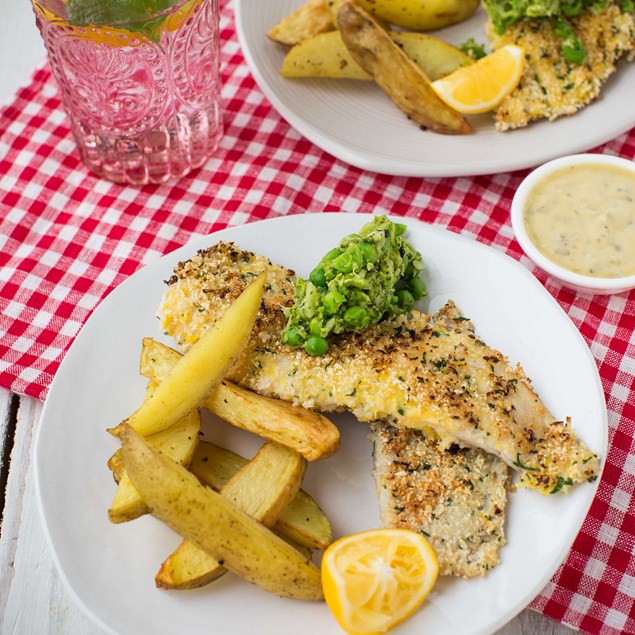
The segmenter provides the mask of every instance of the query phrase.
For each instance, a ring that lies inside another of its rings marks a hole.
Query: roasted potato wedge
[[[278,444],[269,442],[262,447],[253,459],[245,464],[226,484],[221,491],[221,495],[255,519],[270,527],[274,525],[278,515],[285,509],[298,492],[306,467],[306,460],[296,452]],[[185,539],[175,551],[165,560],[155,578],[158,587],[174,589],[188,589],[202,586],[220,577],[226,569],[217,560]]]
[[[210,394],[203,406],[224,420],[236,426],[296,450],[309,461],[325,458],[335,452],[339,446],[340,437],[338,428],[322,415],[281,401],[261,396],[223,380]],[[164,380],[181,357],[180,353],[149,338],[144,338],[141,356],[141,374],[156,382]]]
[[[458,48],[438,38],[425,33],[419,33],[391,31],[390,36],[406,55],[421,68],[430,81],[434,81],[451,73],[460,68],[474,63],[474,58]]]
[[[328,519],[312,497],[303,490],[299,490],[295,497],[279,516],[275,526],[276,532],[290,542],[309,549],[325,549],[332,540],[332,531]],[[204,441],[198,443],[188,469],[204,483],[217,491],[221,490],[232,476],[249,461],[229,450]],[[108,464],[116,481],[119,481],[124,470],[121,447],[110,457]]]
[[[330,543],[332,539],[332,532],[330,524],[326,516],[311,496],[303,490],[299,490],[296,495],[286,508],[280,514],[275,525],[276,530],[286,538],[302,546],[318,549],[325,549]],[[247,459],[231,451],[207,442],[200,442],[197,447],[193,458],[188,468],[197,478],[217,491],[221,490],[230,479],[247,463]]]
[[[419,0],[355,0],[358,4],[377,18],[391,24],[412,31],[429,31],[443,28],[458,23],[467,19],[474,13],[479,4],[479,0],[427,0],[423,2]]]
[[[381,28],[370,14],[353,3],[347,1],[342,6],[338,14],[338,26],[344,43],[356,61],[375,81],[401,110],[418,125],[445,134],[464,134],[471,131],[471,126],[463,116],[445,104],[436,94],[429,79],[414,62],[410,60],[385,30]]]
[[[281,74],[286,78],[304,78],[315,77],[341,79],[372,80],[371,76],[359,66],[343,42],[339,30],[327,33],[323,33],[303,41],[289,50],[282,63]],[[418,65],[432,82],[451,73],[461,67],[473,63],[473,58],[459,49],[437,38],[424,33],[401,32],[391,31],[389,36],[399,45],[406,55]]]
[[[224,420],[240,427],[264,438],[279,443],[295,450],[310,461],[322,459],[332,455],[340,446],[340,430],[323,415],[283,401],[259,395],[229,382],[223,382],[202,405]]]
[[[147,440],[152,447],[160,451],[181,465],[188,465],[193,457],[198,440],[201,423],[198,411],[194,411],[168,429],[151,436]],[[130,521],[148,512],[148,508],[128,477],[125,468],[120,474],[116,492],[108,513],[110,520],[115,523]],[[109,466],[119,470],[123,467],[120,463],[121,453],[115,453],[109,461]]]
[[[132,482],[154,515],[182,536],[223,562],[225,567],[251,582],[277,595],[315,601],[323,599],[319,569],[297,550],[217,493],[203,485],[186,469],[152,448],[130,425],[124,424],[120,432],[122,441],[124,465]]]
[[[279,43],[292,46],[317,34],[335,30],[335,26],[331,14],[325,0],[310,0],[295,12],[284,18],[267,32],[268,37],[272,40]]]
[[[332,21],[337,28],[337,23],[339,11],[343,4],[348,0],[326,0],[328,8],[330,12]]]
[[[280,71],[282,76],[289,79],[314,77],[323,78],[365,80],[371,80],[370,75],[355,61],[342,40],[339,31],[320,34],[305,40],[290,49],[284,59]]]
[[[107,463],[108,467],[111,471],[114,479],[116,483],[119,483],[124,471],[121,447],[112,454]]]
[[[290,545],[301,553],[306,559],[311,559],[312,555],[312,549],[298,544],[293,541],[283,534],[282,534],[274,528],[273,532]]]
[[[219,320],[179,359],[170,372],[143,403],[141,407],[127,419],[127,423],[142,435],[147,436],[166,429],[202,404],[228,371],[248,338],[259,310],[266,273],[255,279],[225,312]],[[116,428],[110,431],[117,434],[120,429]]]
[[[332,20],[337,29],[337,23],[338,15],[339,11],[342,6],[347,0],[327,0],[327,5],[331,14]],[[379,25],[383,28],[388,29],[390,24],[377,16],[375,16],[375,19],[378,25]]]
[[[220,565],[217,559],[188,540],[184,539],[178,546],[166,559],[155,576],[155,583],[157,587],[172,590],[185,590],[199,588],[206,585],[223,576],[228,571],[225,567]]]
[[[298,492],[306,470],[306,461],[299,453],[277,443],[269,442],[262,446],[254,458],[241,468],[226,484],[220,492],[228,500],[268,527],[273,526],[281,513],[290,503]]]

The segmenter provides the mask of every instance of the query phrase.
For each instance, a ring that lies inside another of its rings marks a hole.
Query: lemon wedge
[[[442,78],[432,82],[432,86],[440,98],[448,105],[463,114],[475,114],[487,112],[497,107],[507,95],[511,93],[518,84],[523,72],[525,57],[524,48],[514,45],[507,45],[471,64],[461,68]]]
[[[438,566],[436,555],[428,542],[421,534],[405,529],[375,529],[349,535],[331,544],[324,553],[322,564],[322,585],[326,603],[340,626],[351,635],[372,635],[384,633],[407,618],[418,608],[430,592],[437,578]]]

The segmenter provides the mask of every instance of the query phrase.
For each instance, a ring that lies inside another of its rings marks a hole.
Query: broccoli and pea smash
[[[507,27],[522,19],[543,18],[553,19],[557,36],[562,40],[562,52],[565,59],[570,63],[579,64],[583,63],[586,57],[586,49],[574,32],[569,19],[577,16],[587,9],[596,12],[603,11],[607,0],[484,0],[484,5],[498,34],[502,34]],[[620,0],[622,12],[633,12],[633,0]]]
[[[394,223],[384,216],[377,216],[357,233],[343,238],[339,246],[329,251],[311,273],[308,280],[298,279],[295,285],[295,304],[287,311],[288,323],[281,335],[282,343],[297,347],[303,347],[309,355],[320,356],[328,350],[329,335],[362,329],[389,317],[408,313],[413,309],[414,303],[427,293],[419,273],[425,267],[421,256],[404,237],[406,225]]]

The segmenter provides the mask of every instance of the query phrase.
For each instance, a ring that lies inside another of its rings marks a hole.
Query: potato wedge
[[[185,590],[199,588],[206,585],[223,576],[228,570],[223,566],[219,565],[218,560],[210,554],[196,546],[191,541],[184,539],[172,553],[165,559],[155,577],[155,584],[157,588],[173,590]]]
[[[281,512],[275,525],[276,530],[286,538],[304,547],[319,549],[325,549],[330,543],[332,539],[332,532],[330,524],[326,516],[310,495],[303,490],[299,490],[286,509]],[[188,469],[204,483],[216,490],[220,491],[239,469],[247,463],[247,459],[231,451],[207,442],[200,442],[196,450]]]
[[[287,507],[297,494],[306,470],[306,460],[293,450],[276,443],[268,442],[263,445],[254,458],[239,470],[226,484],[220,492],[228,500],[268,527],[273,526],[281,512]]]
[[[311,77],[341,79],[371,80],[370,75],[355,61],[342,40],[339,31],[334,31],[329,33],[323,33],[310,38],[306,39],[290,49],[284,59],[281,68],[281,75],[286,78],[307,78]]]
[[[299,490],[296,496],[278,518],[275,526],[276,532],[290,542],[309,549],[324,549],[332,542],[332,531],[328,519],[312,497],[303,490]],[[219,492],[226,483],[248,460],[229,450],[208,442],[200,441],[197,446],[188,468],[200,481]],[[108,465],[112,471],[115,482],[119,481],[124,470],[121,447],[109,458]]]
[[[337,29],[337,23],[339,11],[343,4],[348,0],[327,0],[328,7],[331,14],[331,18]],[[384,29],[388,29],[390,25],[388,22],[382,19],[377,16],[375,16],[376,23]]]
[[[460,68],[474,63],[474,58],[458,48],[436,37],[423,33],[390,31],[390,35],[393,40],[415,64],[421,68],[430,81],[434,81],[451,73]]]
[[[342,6],[338,15],[338,26],[344,42],[353,57],[363,69],[371,75],[375,81],[401,110],[418,125],[445,134],[464,134],[471,131],[471,126],[464,117],[441,101],[431,86],[430,80],[413,61],[409,59],[401,49],[367,12],[348,0]]]
[[[196,408],[204,401],[229,370],[249,336],[259,309],[266,275],[266,271],[255,279],[225,312],[222,316],[176,363],[169,374],[134,413],[125,421],[144,437],[164,430]],[[110,431],[118,434],[118,427]]]
[[[287,506],[297,493],[306,468],[306,460],[296,452],[278,444],[269,442],[264,444],[252,460],[246,463],[226,484],[221,491],[221,495],[255,519],[270,527],[274,525],[278,515]],[[158,587],[173,589],[189,589],[202,586],[220,577],[227,570],[210,554],[201,550],[188,540],[184,540],[174,552],[165,560],[155,578],[155,582]]]
[[[200,415],[196,410],[191,413],[168,429],[151,436],[147,440],[152,447],[160,451],[181,465],[187,466],[193,457],[198,441],[201,424]],[[120,475],[116,492],[108,512],[111,522],[118,523],[132,520],[148,512],[148,508],[130,480],[124,468]],[[115,453],[108,463],[115,468],[121,469],[122,465],[114,457],[120,457],[122,453]]]
[[[305,40],[289,50],[283,61],[281,72],[282,76],[288,78],[303,78],[314,77],[342,79],[372,80],[371,76],[358,65],[343,42],[339,31],[320,34]],[[473,58],[459,49],[437,38],[424,33],[401,32],[389,31],[391,38],[401,47],[405,54],[419,66],[431,81],[448,75],[463,66],[473,63]]]
[[[443,28],[458,23],[467,19],[474,13],[479,4],[479,0],[427,0],[423,2],[419,0],[356,0],[358,4],[374,16],[390,24],[412,31],[429,31]]]
[[[237,386],[227,381],[222,381],[210,394],[203,406],[224,420],[236,426],[296,450],[309,461],[321,459],[333,454],[339,446],[340,436],[338,428],[322,415],[282,401],[260,396],[253,392]],[[144,338],[141,356],[141,373],[153,381],[161,381],[168,376],[171,370],[181,357],[180,353],[149,338]]]
[[[267,36],[272,40],[279,43],[292,46],[317,34],[335,30],[335,26],[331,14],[325,0],[310,0],[295,12],[285,17],[267,32]]]
[[[217,493],[203,485],[186,469],[152,448],[129,424],[123,424],[121,431],[124,465],[132,482],[154,515],[182,536],[223,562],[225,567],[266,590],[281,596],[314,601],[323,599],[319,569],[298,551]]]
[[[337,28],[338,15],[340,10],[342,6],[347,0],[327,0],[327,5],[331,15],[331,19]]]
[[[122,455],[121,448],[118,448],[111,456],[108,460],[107,464],[113,475],[113,477],[116,483],[119,483],[124,471]]]

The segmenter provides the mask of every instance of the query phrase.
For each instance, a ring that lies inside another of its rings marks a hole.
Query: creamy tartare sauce
[[[547,258],[570,271],[595,277],[616,278],[635,274],[635,173],[623,168],[599,163],[573,165],[559,170],[539,181],[529,195],[525,209],[525,223],[530,239]]]

